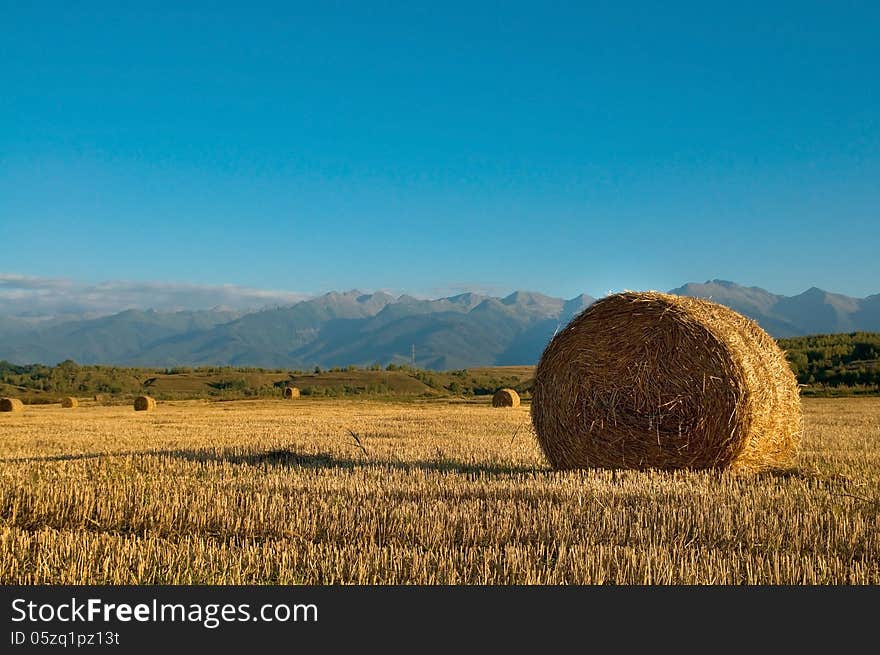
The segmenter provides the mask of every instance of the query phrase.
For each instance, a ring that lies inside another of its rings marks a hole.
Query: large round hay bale
[[[531,408],[532,421],[542,449],[554,468],[736,468],[758,470],[781,466],[793,456],[799,444],[802,422],[797,382],[776,342],[754,322],[730,309],[710,301],[653,292],[628,292],[605,297],[580,314],[548,344],[536,370]]]
[[[300,390],[295,387],[284,387],[283,392],[283,397],[287,399],[292,399],[300,397]]]
[[[21,400],[14,398],[9,398],[5,397],[0,399],[0,412],[18,412],[23,410],[24,406]]]
[[[492,401],[493,407],[518,407],[520,404],[520,398],[518,394],[514,389],[506,388],[502,388],[495,392]]]
[[[78,402],[77,398],[73,397],[64,397],[61,401],[62,408],[75,408],[78,406]]]
[[[134,402],[134,409],[137,411],[146,411],[155,409],[157,405],[156,400],[149,396],[138,396]]]
[[[104,402],[105,399],[103,394],[95,394],[93,397],[94,402],[99,404]]]

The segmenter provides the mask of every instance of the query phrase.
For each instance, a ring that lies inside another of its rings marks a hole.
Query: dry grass
[[[84,407],[74,414],[52,406],[29,407],[26,413],[0,415],[0,583],[490,583],[786,583],[799,584],[880,583],[880,400],[876,399],[806,400],[806,433],[795,467],[783,473],[740,476],[730,472],[550,471],[531,432],[526,406],[499,413],[488,406],[354,402],[170,402],[149,413],[132,412],[130,407]]]

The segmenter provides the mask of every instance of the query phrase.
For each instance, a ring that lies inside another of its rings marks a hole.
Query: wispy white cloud
[[[149,281],[110,281],[97,284],[89,284],[62,278],[35,277],[9,273],[0,273],[0,316],[37,317],[71,315],[98,315],[118,312],[127,309],[153,309],[161,311],[193,310],[221,307],[239,311],[277,305],[289,305],[309,297],[309,294],[293,291],[260,289],[229,284],[219,285],[201,285],[188,283]]]

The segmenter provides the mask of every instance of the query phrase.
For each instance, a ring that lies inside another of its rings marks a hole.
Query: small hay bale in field
[[[520,398],[518,394],[514,389],[506,388],[502,388],[495,392],[492,401],[493,407],[516,407],[520,406]]]
[[[532,421],[542,449],[553,467],[560,469],[596,467],[645,469],[722,468],[757,470],[778,467],[792,458],[799,444],[802,422],[798,386],[784,356],[774,340],[754,322],[728,308],[706,300],[652,292],[628,292],[607,296],[581,313],[549,342],[536,369],[531,407]]]
[[[78,406],[78,402],[77,398],[71,397],[64,397],[61,401],[62,408],[75,408]]]
[[[5,398],[0,398],[0,412],[16,412],[23,411],[24,406],[21,400],[14,398]]]
[[[105,399],[103,395],[101,394],[95,394],[93,398],[94,402],[99,403],[103,403]]]
[[[134,409],[137,411],[146,411],[155,409],[157,405],[156,400],[149,396],[138,396],[134,402]]]
[[[295,387],[284,387],[283,392],[283,397],[287,399],[292,399],[300,397],[300,390]]]

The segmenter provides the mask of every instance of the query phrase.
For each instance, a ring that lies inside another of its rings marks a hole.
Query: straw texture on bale
[[[5,412],[15,412],[22,411],[24,406],[21,400],[14,398],[0,398],[0,411]]]
[[[517,392],[513,389],[508,388],[498,389],[494,395],[492,401],[493,407],[516,407],[520,406],[520,398]]]
[[[79,405],[77,398],[71,397],[62,398],[61,403],[62,408],[75,408]]]
[[[552,466],[559,469],[581,468],[692,469],[723,468],[758,470],[781,466],[793,457],[799,444],[802,424],[798,385],[783,353],[772,338],[754,322],[728,308],[706,300],[652,292],[626,292],[605,297],[580,314],[548,344],[536,369],[531,410],[532,422],[542,448]]]
[[[134,409],[137,411],[145,411],[155,409],[157,404],[155,400],[151,397],[147,396],[140,396],[135,399],[134,404]]]
[[[283,397],[289,399],[296,398],[300,398],[300,390],[295,387],[285,387],[283,390]]]

